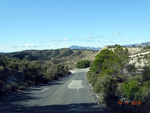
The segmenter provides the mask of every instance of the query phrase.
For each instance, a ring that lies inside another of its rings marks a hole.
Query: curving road
[[[32,88],[22,95],[11,102],[4,105],[0,105],[0,113],[110,113],[109,111],[97,104],[97,100],[98,100],[95,95],[96,94],[93,94],[88,84],[86,76],[88,69],[80,69],[82,70],[75,69],[77,70],[72,70],[72,74],[70,75],[48,84],[43,86]]]

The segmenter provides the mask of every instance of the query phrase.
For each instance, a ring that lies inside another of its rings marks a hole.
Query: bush
[[[143,70],[144,68],[143,73],[143,81],[150,81],[150,67],[144,67]]]
[[[0,54],[0,65],[5,66],[6,64],[5,65],[5,60],[3,56]]]
[[[142,89],[141,88],[138,84],[138,81],[136,80],[129,80],[129,81],[125,83],[124,81],[123,86],[123,91],[126,96],[127,97],[131,99],[133,99],[135,95],[135,94],[140,93],[141,93]]]
[[[24,90],[26,87],[27,86],[19,85],[18,88],[20,90]]]
[[[100,91],[105,92],[112,92],[112,94],[115,90],[116,92],[116,83],[115,79],[108,75],[106,75],[102,77],[101,76],[97,78],[97,80],[94,86],[95,91],[99,93]]]
[[[7,92],[11,92],[11,85],[6,85],[3,87],[3,91],[9,93]]]
[[[5,67],[0,65],[0,80],[4,80],[5,78],[6,68]]]
[[[19,67],[17,62],[10,62],[8,65],[8,67],[14,69],[18,70]]]
[[[87,74],[88,81],[93,87],[96,82],[97,78],[99,75],[89,71]]]
[[[90,61],[88,60],[82,60],[78,62],[77,61],[76,67],[80,69],[82,68],[86,68],[90,66]]]
[[[150,87],[150,81],[147,81],[142,84],[145,86]]]
[[[11,83],[11,91],[14,91],[12,92],[17,91],[18,87],[18,84],[16,82],[12,82],[14,83]]]
[[[67,75],[71,73],[68,68],[69,67],[65,67],[60,65],[53,65],[46,70],[45,79],[49,81],[55,80],[59,78],[60,77],[64,77],[62,76]]]
[[[26,81],[26,82],[28,86],[31,86],[35,83],[33,81],[30,80]]]
[[[108,93],[102,93],[100,97],[100,103],[110,108],[111,107],[113,106],[111,105],[115,106],[113,105],[118,106],[118,103],[117,103],[119,99],[118,98],[118,97],[113,94],[106,92]]]
[[[1,90],[4,84],[4,81],[0,80],[0,90]]]

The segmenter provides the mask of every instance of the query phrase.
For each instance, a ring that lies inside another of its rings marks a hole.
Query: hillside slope
[[[2,55],[12,58],[17,58],[21,60],[25,60],[32,61],[39,60],[45,64],[60,64],[69,66],[71,69],[75,67],[76,62],[80,61],[81,60],[87,60],[87,59],[91,61],[93,61],[93,60],[98,53],[100,51],[86,50],[73,50],[66,48],[62,48],[64,49],[48,50],[29,50],[17,52],[9,53],[5,53]]]

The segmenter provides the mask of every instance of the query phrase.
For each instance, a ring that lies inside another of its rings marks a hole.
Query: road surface
[[[97,104],[97,100],[98,100],[95,95],[91,90],[88,84],[86,76],[88,69],[83,69],[79,70],[77,68],[76,70],[72,70],[72,74],[68,76],[66,76],[60,79],[43,86],[32,88],[13,101],[9,103],[2,105],[0,105],[0,113],[110,113],[110,112],[101,106]]]

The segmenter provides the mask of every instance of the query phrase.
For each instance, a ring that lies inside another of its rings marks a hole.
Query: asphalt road
[[[94,93],[91,90],[89,85],[88,84],[86,76],[88,69],[83,69],[79,70],[72,70],[72,74],[68,76],[66,76],[60,79],[43,86],[37,87],[32,88],[25,93],[23,94],[19,97],[15,99],[15,100],[3,105],[0,105],[0,113],[110,113],[110,112],[98,104],[97,101],[98,100]]]

